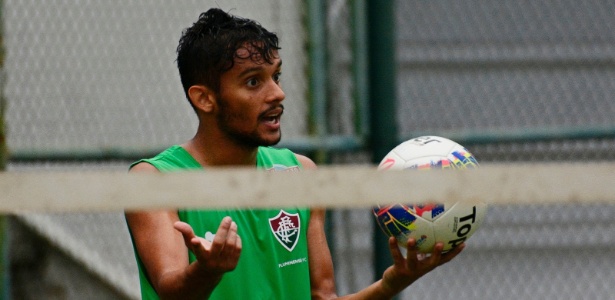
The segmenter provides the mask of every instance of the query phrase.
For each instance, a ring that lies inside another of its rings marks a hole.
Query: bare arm
[[[308,243],[308,248],[309,266],[311,290],[312,299],[329,299],[336,298],[333,265],[329,248],[327,242],[324,229],[326,209],[317,209],[311,209],[307,233]],[[317,169],[316,164],[310,159],[301,155],[297,155],[298,160],[300,161],[304,169]]]
[[[333,265],[329,248],[327,242],[324,229],[325,219],[325,209],[312,209],[310,216],[310,220],[308,230],[308,248],[311,291],[312,299],[328,299],[337,298],[336,294]]]
[[[339,298],[342,299],[390,299],[402,291],[424,275],[441,265],[450,261],[461,252],[465,245],[462,244],[453,250],[442,255],[443,243],[436,243],[433,251],[429,257],[419,260],[415,248],[416,242],[413,238],[408,240],[407,248],[410,249],[407,253],[407,258],[404,258],[399,249],[395,238],[391,237],[388,242],[390,251],[393,257],[394,264],[384,271],[383,278],[364,289],[356,293]]]
[[[237,235],[236,225],[228,218],[224,219],[219,228],[215,239],[210,243],[201,238],[196,237],[188,224],[180,222],[176,211],[144,211],[142,212],[126,212],[126,219],[131,231],[137,251],[145,267],[148,278],[161,298],[206,299],[218,284],[224,273],[234,269],[238,260],[241,249],[241,241]],[[151,164],[141,163],[131,169],[130,173],[143,172],[158,172]],[[190,265],[188,254],[189,249],[197,256],[197,260]],[[224,251],[218,251],[224,247]]]

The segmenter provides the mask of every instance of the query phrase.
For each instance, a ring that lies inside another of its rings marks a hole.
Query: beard
[[[255,129],[254,131],[242,130],[233,124],[244,123],[247,117],[239,112],[232,112],[232,108],[229,108],[228,101],[218,96],[219,102],[219,113],[217,116],[218,125],[222,132],[237,144],[249,148],[253,148],[261,146],[272,146],[277,144],[281,139],[281,130],[278,138],[274,140],[267,139],[259,135],[259,134]]]

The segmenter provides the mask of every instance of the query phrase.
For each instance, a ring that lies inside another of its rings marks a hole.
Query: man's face
[[[281,103],[285,97],[280,85],[281,65],[282,63],[276,52],[271,64],[261,59],[250,58],[251,49],[247,47],[238,49],[233,68],[221,75],[220,92],[218,99],[219,109],[217,113],[218,125],[223,133],[238,144],[251,147],[275,145],[281,140],[280,119],[284,109]]]

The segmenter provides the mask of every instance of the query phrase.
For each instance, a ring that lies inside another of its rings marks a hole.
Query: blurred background
[[[287,95],[281,146],[309,156],[321,164],[375,164],[400,141],[425,134],[445,136],[466,146],[481,163],[600,163],[615,160],[615,16],[615,2],[606,0],[501,1],[431,1],[273,0],[251,1],[151,1],[2,0],[1,117],[6,150],[0,157],[1,166],[10,172],[97,171],[126,171],[130,163],[193,137],[197,120],[184,96],[175,64],[175,50],[182,30],[197,20],[199,14],[213,6],[257,21],[280,36],[284,63],[282,84]],[[613,299],[615,271],[615,206],[595,205],[537,205],[491,207],[483,226],[468,242],[462,256],[424,277],[400,295],[400,299],[427,297],[434,299]],[[23,213],[2,217],[0,239],[2,245],[0,295],[4,299],[138,299],[139,285],[133,252],[122,212],[96,213]],[[387,265],[388,251],[368,209],[330,211],[328,229],[340,295],[359,290],[373,282]]]

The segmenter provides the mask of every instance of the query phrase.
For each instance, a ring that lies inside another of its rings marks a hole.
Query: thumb
[[[196,238],[195,234],[192,227],[188,224],[184,222],[178,221],[173,224],[174,228],[182,234],[184,241],[187,247],[191,248],[190,244],[192,239]]]

